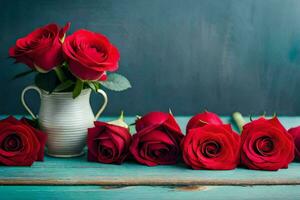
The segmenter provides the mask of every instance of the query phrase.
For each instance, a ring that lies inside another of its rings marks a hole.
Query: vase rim
[[[39,88],[44,95],[65,95],[72,94],[72,90],[71,92],[54,92],[50,93],[47,91],[40,88]],[[80,95],[87,94],[91,92],[91,89],[89,88],[85,88],[87,89],[83,89],[80,94]]]

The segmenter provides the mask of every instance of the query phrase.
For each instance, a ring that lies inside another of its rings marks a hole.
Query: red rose
[[[204,169],[223,170],[227,170],[234,169],[239,164],[240,154],[240,137],[237,133],[232,130],[231,125],[222,125],[208,124],[202,127],[194,128],[190,129],[188,133],[183,140],[181,145],[183,154],[183,159],[186,164],[194,169]]]
[[[188,133],[189,129],[199,127],[201,127],[207,124],[214,124],[219,125],[223,124],[222,120],[220,118],[217,114],[210,112],[205,111],[205,112],[198,114],[192,117],[189,121],[186,128],[186,132]]]
[[[300,126],[296,127],[295,127],[288,130],[288,131],[292,136],[294,140],[295,148],[295,154],[298,160],[300,160]]]
[[[21,62],[27,65],[31,68],[36,69],[41,72],[45,72],[49,71],[54,68],[63,63],[62,42],[65,36],[66,31],[69,29],[70,24],[68,23],[64,28],[60,28],[57,24],[50,24],[35,30],[31,33],[24,37],[17,40],[15,45],[9,49],[9,56],[16,59],[17,63]]]
[[[290,135],[282,125],[279,120],[275,117],[269,120],[262,117],[243,126],[243,130],[241,136],[241,160],[242,164],[251,169],[264,170],[277,170],[283,168],[287,168],[289,163],[294,159],[294,145],[292,136]]]
[[[40,131],[30,126],[24,119],[20,121],[11,116],[1,121],[0,122],[0,163],[4,165],[13,166],[31,166],[34,161],[42,161],[44,157],[44,149],[47,137],[47,135]]]
[[[129,147],[131,143],[131,136],[127,128],[110,124],[103,122],[98,122],[98,121],[94,123],[96,127],[88,129],[87,143],[88,149],[88,160],[94,162],[109,163],[113,163],[120,164],[124,161],[127,156],[129,152]]]
[[[152,112],[139,119],[136,122],[136,127],[137,133],[133,135],[133,141],[131,146],[130,151],[133,156],[138,163],[144,164],[149,166],[153,166],[163,164],[175,164],[177,161],[180,154],[180,143],[183,135],[177,123],[172,115],[167,113],[157,112]]]
[[[105,71],[114,71],[118,69],[118,63],[120,56],[117,48],[112,44],[110,42],[107,37],[101,34],[93,32],[86,30],[79,30],[67,37],[63,45],[63,50],[66,58],[69,64],[69,69],[74,75],[80,79],[85,80],[100,80],[103,75]]]

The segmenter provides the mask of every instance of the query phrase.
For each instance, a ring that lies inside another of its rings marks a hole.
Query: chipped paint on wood
[[[181,186],[175,187],[175,190],[182,191],[205,191],[209,189],[209,187],[207,186],[192,185],[190,185],[192,186]]]

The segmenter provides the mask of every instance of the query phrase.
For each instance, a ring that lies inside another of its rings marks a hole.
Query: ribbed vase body
[[[41,97],[41,105],[39,113],[39,122],[41,129],[48,134],[47,147],[47,152],[50,156],[63,157],[71,157],[78,156],[82,154],[86,143],[87,129],[93,127],[94,117],[90,104],[90,97],[91,91],[90,89],[86,89],[75,99],[72,98],[72,93],[57,93],[47,94],[46,92],[42,92]]]

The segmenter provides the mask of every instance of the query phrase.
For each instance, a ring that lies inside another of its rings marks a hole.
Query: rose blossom
[[[266,170],[277,170],[283,168],[287,168],[289,163],[294,159],[294,145],[292,136],[285,129],[280,122],[277,117],[268,120],[262,117],[243,126],[241,137],[241,161],[243,165],[251,169]]]
[[[118,62],[120,58],[119,52],[117,48],[112,44],[110,42],[107,37],[99,33],[92,32],[87,30],[82,29],[75,32],[71,35],[66,38],[63,47],[63,51],[69,65],[69,68],[73,75],[83,80],[100,80],[105,75],[105,71],[114,71],[118,69]]]
[[[9,56],[15,59],[17,63],[23,63],[29,66],[30,68],[35,69],[41,72],[47,72],[54,68],[63,63],[62,43],[64,39],[66,33],[69,28],[70,24],[69,22],[64,28],[60,28],[57,24],[50,24],[40,28],[36,29],[32,32],[26,36],[17,40],[15,45],[9,49]]]
[[[32,127],[27,123],[25,119],[20,120],[20,121],[11,116],[7,118],[0,121],[0,163],[4,165],[13,166],[31,166],[34,161],[42,161],[44,158],[44,149],[47,137],[47,135],[40,131]]]
[[[234,169],[239,164],[240,154],[240,137],[237,133],[232,130],[231,125],[227,124],[228,125],[218,124],[220,125],[212,124],[207,124],[201,127],[189,129],[188,133],[183,140],[181,145],[183,154],[183,159],[186,164],[194,169],[204,169],[223,170],[227,170]]]
[[[290,128],[288,131],[292,136],[294,140],[295,148],[295,154],[298,160],[300,160],[300,126],[296,126],[298,127]]]
[[[175,164],[179,158],[180,152],[180,143],[183,135],[177,123],[172,115],[168,113],[158,112],[151,112],[136,121],[136,127],[137,133],[133,135],[133,141],[130,150],[131,153],[137,162],[150,166],[160,165],[167,164]]]
[[[94,123],[96,127],[88,129],[87,143],[88,149],[88,159],[89,161],[105,163],[113,163],[120,164],[124,161],[127,156],[129,152],[129,147],[131,143],[131,136],[128,129],[123,127],[112,124],[98,121]]]

